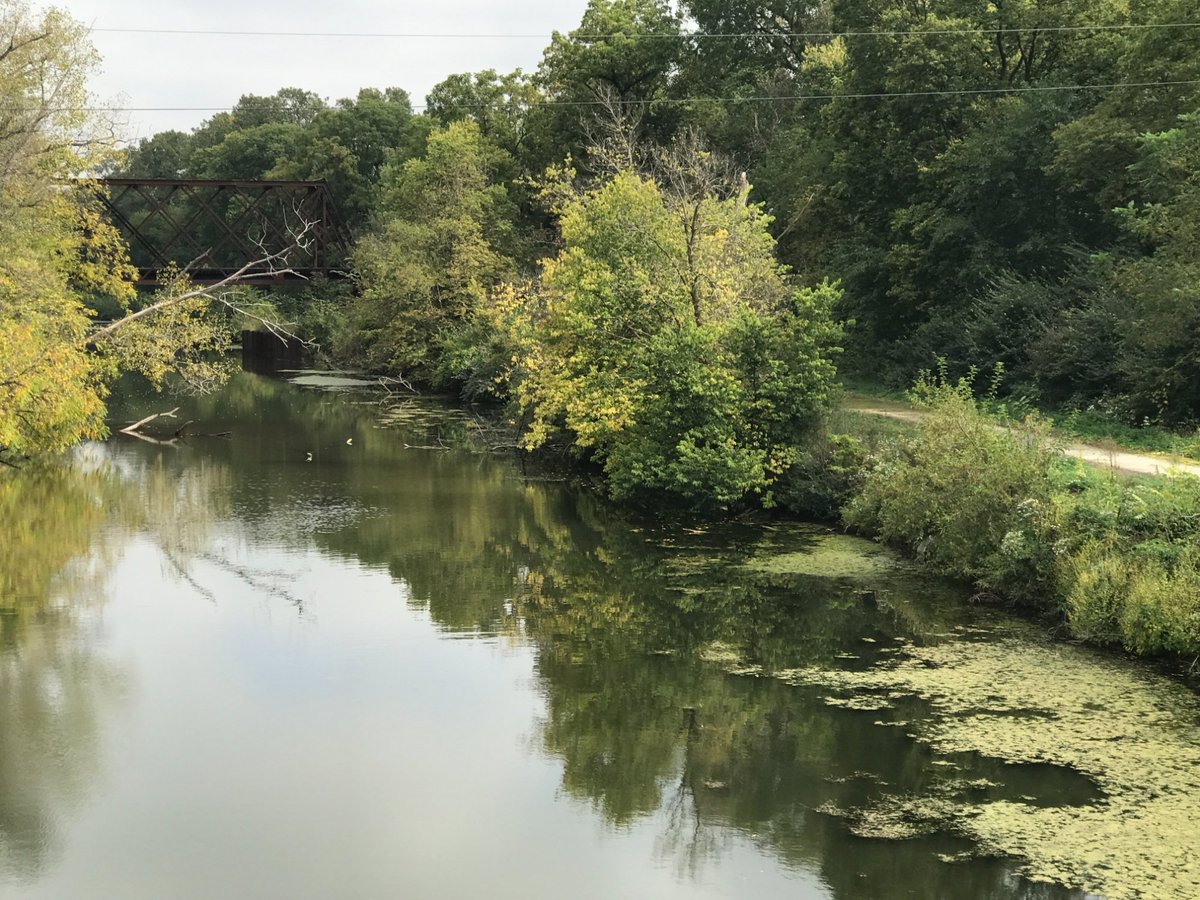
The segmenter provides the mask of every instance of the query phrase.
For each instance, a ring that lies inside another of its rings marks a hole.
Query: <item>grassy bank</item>
[[[1129,480],[1065,459],[1047,422],[1032,416],[1015,423],[1000,420],[980,409],[968,386],[925,384],[915,394],[926,416],[918,423],[892,425],[892,434],[865,432],[831,440],[840,449],[837,483],[828,482],[847,526],[910,552],[933,572],[967,580],[988,594],[1062,619],[1074,637],[1101,644],[1118,644],[1138,654],[1168,653],[1200,658],[1200,480],[1185,477]]]

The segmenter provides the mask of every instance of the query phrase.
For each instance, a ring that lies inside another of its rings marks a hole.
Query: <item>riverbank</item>
[[[835,408],[799,451],[793,468],[780,478],[772,498],[779,513],[828,522],[901,550],[932,574],[972,584],[976,598],[1017,607],[1064,630],[1071,639],[1173,661],[1170,668],[1194,671],[1200,646],[1200,479],[1172,466],[1179,477],[1146,477],[1165,462],[1134,455],[1139,465],[1122,465],[1081,452],[1056,437],[1049,425],[1033,416],[1015,423],[984,411],[965,386],[926,384],[917,405],[857,408],[853,401]],[[521,448],[519,427],[499,439],[491,428],[480,439],[492,449],[505,448],[556,472],[582,475],[589,470],[586,456],[543,449],[531,458]],[[664,510],[665,494],[648,489],[637,504]],[[608,490],[600,469],[589,469],[593,489]],[[687,507],[675,504],[673,514],[688,516]],[[741,506],[742,515],[762,505]]]
[[[983,412],[965,386],[925,385],[919,391],[919,408],[896,412],[907,420],[899,432],[870,444],[851,434],[854,457],[842,460],[841,519],[848,527],[905,551],[930,571],[969,581],[984,595],[1060,619],[1072,637],[1092,643],[1119,646],[1138,655],[1173,655],[1193,667],[1200,654],[1200,480],[1190,476],[1124,478],[1117,467],[1097,468],[1070,454],[1044,422],[1032,417],[1014,424]]]

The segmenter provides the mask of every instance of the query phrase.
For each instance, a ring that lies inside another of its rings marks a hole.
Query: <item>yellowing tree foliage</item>
[[[0,444],[0,454],[20,454],[57,449],[102,432],[104,383],[111,371],[108,359],[87,350],[87,298],[106,293],[126,306],[133,297],[123,247],[113,230],[86,207],[84,191],[66,186],[65,180],[95,165],[102,142],[84,108],[89,105],[85,79],[97,61],[84,27],[54,9],[36,18],[24,4],[7,2],[0,5],[0,34],[8,46],[0,52]]]
[[[767,216],[742,193],[723,199],[713,194],[666,193],[652,180],[626,170],[594,189],[568,200],[561,209],[562,252],[544,263],[538,283],[526,292],[510,289],[499,294],[496,313],[516,345],[517,400],[531,421],[525,444],[532,450],[561,430],[603,464],[614,494],[627,498],[645,489],[666,491],[692,503],[725,506],[757,493],[769,503],[771,487],[794,460],[799,441],[824,409],[835,374],[830,355],[840,332],[829,318],[836,288],[792,289],[774,257]]]
[[[0,111],[0,339],[0,461],[64,448],[80,440],[103,435],[106,387],[120,369],[135,369],[160,384],[169,372],[180,372],[195,384],[209,384],[223,373],[209,352],[227,345],[233,317],[223,294],[193,287],[182,277],[153,297],[139,298],[132,285],[136,274],[121,236],[98,212],[95,187],[80,180],[112,159],[114,131],[98,114],[85,85],[98,60],[85,28],[57,9],[36,16],[25,3],[0,0]],[[126,315],[104,328],[92,327],[90,306],[105,297]]]

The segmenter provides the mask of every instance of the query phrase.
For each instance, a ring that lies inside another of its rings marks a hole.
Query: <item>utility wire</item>
[[[519,108],[620,106],[625,107],[726,103],[791,102],[811,100],[858,99],[903,99],[951,96],[1044,93],[1075,91],[1200,85],[1200,79],[1137,82],[1118,82],[1083,85],[1043,85],[965,89],[880,92],[853,92],[783,95],[755,95],[740,97],[704,97],[615,100],[551,100],[511,103]],[[100,112],[221,112],[233,110],[230,106],[114,107],[32,107],[0,106],[0,112],[9,113],[31,112],[44,113]],[[503,103],[451,104],[444,109],[491,109],[507,104]],[[257,105],[247,108],[254,111],[289,111],[292,107]],[[413,104],[413,111],[428,111],[429,104]],[[339,107],[325,107],[335,110]]]
[[[1035,31],[1044,32],[1105,32],[1192,28],[1200,26],[1200,21],[1190,22],[1063,25],[1039,25],[990,28],[947,28],[939,29],[782,32],[733,32],[621,33],[589,33],[567,32],[566,36],[579,40],[603,40],[618,36],[642,38],[652,40],[675,39],[745,39],[758,38],[787,39],[945,35],[995,35]],[[549,39],[561,33],[499,33],[341,32],[159,28],[91,27],[90,32],[103,33],[212,36],[350,38],[415,39]]]

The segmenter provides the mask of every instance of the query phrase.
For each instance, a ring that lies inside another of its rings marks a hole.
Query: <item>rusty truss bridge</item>
[[[224,180],[131,178],[99,179],[97,193],[111,220],[129,243],[131,259],[139,271],[138,285],[158,286],[171,272],[186,268],[193,283],[212,284],[229,279],[251,263],[256,263],[238,276],[235,282],[253,284],[298,284],[315,276],[344,277],[343,263],[350,241],[339,219],[327,183],[320,181]]]

